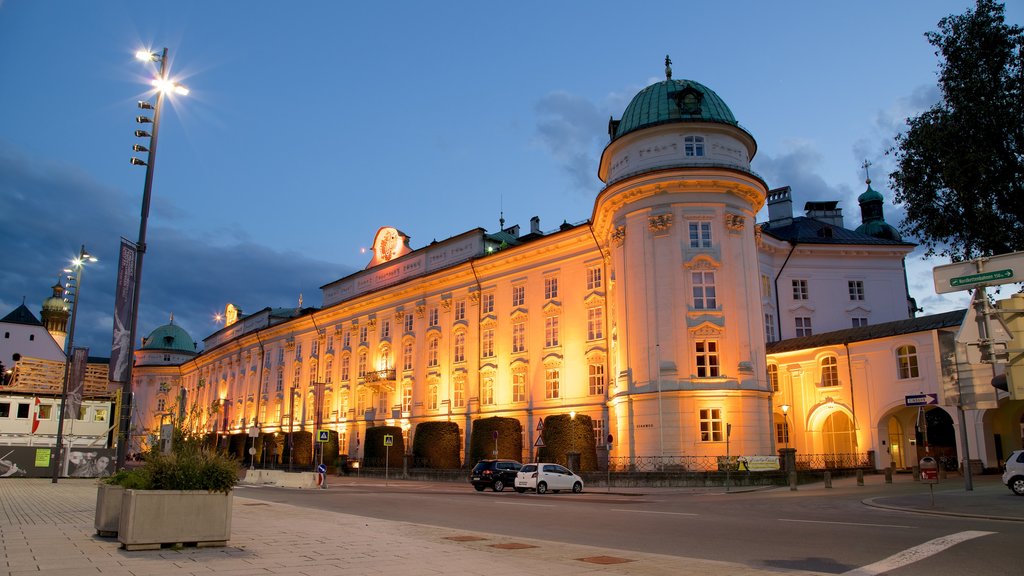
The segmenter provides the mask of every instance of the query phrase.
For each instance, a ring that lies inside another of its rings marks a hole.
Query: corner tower
[[[604,248],[609,268],[609,314],[611,321],[612,386],[609,403],[611,433],[618,438],[635,438],[629,445],[615,446],[614,457],[724,455],[726,436],[731,427],[732,454],[772,455],[770,391],[765,376],[765,348],[758,275],[755,216],[766,200],[768,186],[749,167],[757,148],[754,138],[739,125],[728,106],[714,91],[696,81],[672,79],[671,62],[666,56],[666,79],[639,91],[618,120],[609,121],[610,142],[602,154],[598,173],[605,186],[596,199],[592,218],[595,235]]]

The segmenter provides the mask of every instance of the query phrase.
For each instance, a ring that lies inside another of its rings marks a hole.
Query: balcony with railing
[[[363,385],[371,388],[384,389],[391,391],[395,390],[396,374],[396,370],[392,369],[382,369],[384,370],[369,371],[364,374],[362,380]]]

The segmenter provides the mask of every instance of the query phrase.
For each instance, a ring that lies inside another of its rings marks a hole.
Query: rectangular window
[[[412,402],[412,388],[411,384],[404,384],[402,392],[402,411],[407,414],[411,412]]]
[[[156,408],[157,412],[164,412],[166,407],[166,400],[163,398],[158,398],[157,401]]]
[[[481,304],[481,309],[483,314],[488,314],[494,312],[494,293],[487,293],[482,295]]]
[[[312,342],[311,345],[311,355],[315,356],[319,354],[319,340],[315,338]]]
[[[897,347],[897,353],[898,375],[899,379],[919,378],[918,360],[915,346],[908,345]]]
[[[439,338],[431,338],[428,342],[428,366],[435,367],[439,365]]]
[[[587,268],[587,290],[594,290],[602,288],[602,269],[598,266],[592,266]]]
[[[365,343],[368,342],[368,326],[361,326],[359,330],[359,338],[361,343]]]
[[[278,347],[278,351],[277,364],[280,365],[284,363],[285,353],[285,351],[283,347],[279,348]]]
[[[779,390],[778,365],[774,364],[769,364],[767,368],[768,379],[772,392],[778,392]]]
[[[361,351],[358,356],[357,363],[357,377],[362,379],[365,375],[367,370],[367,355],[365,351]]]
[[[699,340],[695,342],[695,362],[698,378],[713,378],[719,376],[719,359],[716,340]]]
[[[465,342],[466,338],[465,333],[461,331],[455,334],[453,348],[453,362],[460,363],[465,361]]]
[[[799,279],[801,280],[792,280],[792,288],[793,300],[808,300],[808,284],[807,280]]]
[[[720,442],[724,440],[723,425],[720,408],[707,408],[699,410],[701,442]]]
[[[301,343],[297,343],[295,347],[295,356],[296,360],[301,360],[302,356],[302,345]]]
[[[605,429],[606,429],[604,420],[600,416],[592,418],[592,424],[595,440],[598,446],[603,446],[607,440]]]
[[[279,366],[277,371],[276,380],[276,392],[283,392],[283,367]],[[344,373],[347,380],[347,370],[345,370]]]
[[[329,352],[333,352],[334,348],[334,338],[333,334],[327,336],[326,343],[327,351]]]
[[[493,377],[487,376],[482,379],[481,386],[481,405],[492,405],[495,403],[494,394],[494,381]]]
[[[482,357],[487,358],[494,357],[494,328],[487,328],[482,331],[482,338],[481,353]]]
[[[407,371],[412,370],[413,366],[413,343],[411,340],[403,343],[403,370]]]
[[[10,402],[0,402],[0,418],[9,418],[11,411],[11,406]]]
[[[351,332],[346,330],[343,334],[343,340],[342,344],[343,348],[350,348],[351,342]]]
[[[382,339],[389,339],[391,335],[390,324],[390,320],[383,320],[381,323],[381,333],[380,335]]]
[[[325,366],[325,381],[327,385],[332,384],[333,376],[333,359],[329,358],[328,359]]]
[[[410,313],[406,313],[403,318],[404,324],[404,332],[409,333],[413,332],[413,326],[414,316]]]
[[[862,280],[852,280],[848,282],[849,298],[852,301],[864,301],[864,285]]]
[[[553,276],[544,278],[544,298],[547,300],[558,298],[558,278]]]
[[[794,317],[796,337],[808,336],[812,335],[811,317]]]
[[[693,300],[693,307],[697,310],[713,310],[717,308],[715,281],[714,272],[707,271],[691,272]]]
[[[512,291],[512,307],[523,306],[525,303],[525,286],[519,285],[521,286],[513,286]]]
[[[297,388],[300,382],[301,372],[301,364],[297,363],[294,368],[293,380],[292,385]]]
[[[784,422],[775,422],[776,434],[776,443],[780,445],[788,445],[789,441],[789,434],[788,423]]]
[[[465,320],[466,314],[466,303],[463,299],[455,302],[454,307],[454,320],[456,321]]]
[[[771,280],[769,276],[765,274],[761,274],[761,294],[763,299],[767,300],[771,298],[772,292],[772,284]]]
[[[525,331],[526,327],[525,322],[517,322],[513,324],[512,337],[512,352],[516,353],[525,352]]]
[[[559,345],[559,316],[549,316],[545,318],[545,347],[554,347]]]
[[[605,372],[604,365],[600,363],[590,363],[588,369],[589,375],[588,379],[589,383],[589,395],[603,395],[605,388]]]
[[[704,157],[704,136],[684,136],[684,154],[688,157]]]
[[[765,328],[765,336],[766,342],[772,342],[776,341],[775,319],[773,314],[764,314]]]
[[[428,326],[434,327],[439,325],[439,311],[437,307],[434,307],[429,310],[428,315]]]
[[[688,223],[689,233],[689,244],[691,248],[708,248],[712,247],[711,222],[705,221],[692,221]]]
[[[864,317],[855,317],[851,319],[851,323],[853,328],[859,327],[868,326],[868,319]]]
[[[109,410],[105,408],[97,408],[94,413],[94,421],[99,422],[106,422],[108,419]],[[49,414],[47,414],[47,419],[49,419]]]
[[[603,328],[604,324],[603,317],[603,307],[593,307],[587,309],[587,327],[588,341],[598,340],[603,338]]]
[[[429,410],[438,410],[438,384],[431,384],[428,388],[427,406]]]
[[[37,418],[40,420],[49,420],[51,416],[53,405],[49,404],[39,404],[37,412]]]
[[[550,367],[545,370],[545,395],[546,399],[556,399],[560,398],[560,369],[556,367]]]
[[[513,373],[512,400],[514,402],[524,402],[526,399],[526,371],[518,371]]]

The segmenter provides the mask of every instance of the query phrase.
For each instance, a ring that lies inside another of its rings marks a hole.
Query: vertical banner
[[[319,431],[322,426],[323,422],[323,407],[325,391],[325,382],[315,382],[314,384],[315,424],[314,429]]]
[[[124,383],[127,378],[129,364],[132,360],[129,350],[131,346],[130,336],[137,254],[137,248],[134,243],[122,238],[121,244],[117,278],[115,289],[115,302],[113,338],[109,370],[109,378],[110,382]]]
[[[72,361],[68,384],[64,415],[64,419],[77,419],[81,405],[84,386],[84,381],[88,358],[88,348],[81,348],[77,347],[73,350],[72,357]]]

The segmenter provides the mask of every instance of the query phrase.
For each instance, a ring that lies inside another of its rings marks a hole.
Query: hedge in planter
[[[592,420],[589,416],[578,414],[573,418],[567,414],[562,414],[545,417],[543,427],[543,435],[545,446],[538,450],[537,460],[565,464],[569,461],[567,455],[570,451],[580,452],[580,471],[592,471],[597,469],[597,461],[595,439],[593,433]]]
[[[460,448],[461,436],[458,424],[453,422],[436,421],[420,423],[416,426],[413,444],[413,456],[416,463],[428,468],[439,469],[454,469],[460,467]]]
[[[385,455],[388,459],[388,468],[401,468],[403,464],[403,457],[405,452],[404,441],[401,427],[393,426],[379,426],[366,429],[363,456],[365,465],[369,467],[384,467]],[[392,435],[393,445],[386,448],[384,442],[384,435]]]
[[[522,427],[518,419],[503,417],[491,417],[474,420],[470,446],[470,458],[466,461],[467,466],[473,464],[480,460],[494,458],[495,443],[494,434],[497,431],[497,458],[521,460],[523,451],[522,440]]]

